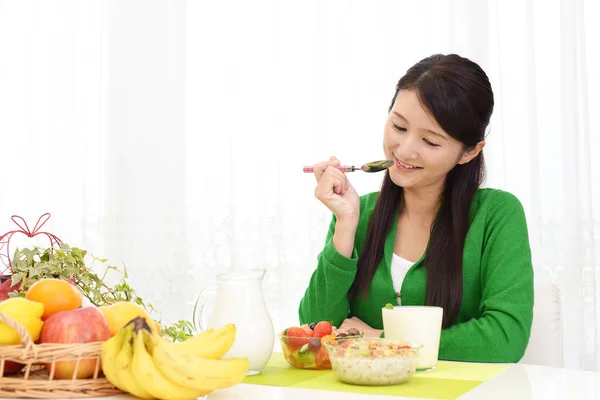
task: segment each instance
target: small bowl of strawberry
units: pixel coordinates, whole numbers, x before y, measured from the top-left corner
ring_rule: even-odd
[[[333,328],[330,322],[325,321],[321,321],[317,323],[305,324],[299,327],[291,327],[284,330],[278,334],[280,341],[284,357],[289,364],[297,368],[306,369],[318,369],[323,370],[332,368],[328,353],[325,347],[326,342],[334,342],[340,344],[349,339],[362,339],[363,333],[354,328],[341,330]]]

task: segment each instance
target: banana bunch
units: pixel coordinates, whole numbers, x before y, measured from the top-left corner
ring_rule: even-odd
[[[150,329],[144,318],[136,317],[118,331],[119,332],[105,343],[101,352],[102,369],[107,379],[119,389],[142,399],[180,400],[197,399],[215,390],[230,387],[240,382],[245,376],[249,367],[249,361],[245,358],[237,358],[225,360],[220,359],[231,347],[235,339],[236,330],[234,325],[228,324],[219,329],[205,331],[183,342],[174,343],[166,340],[154,330]]]

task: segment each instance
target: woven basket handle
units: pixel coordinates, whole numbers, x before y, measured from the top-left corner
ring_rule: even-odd
[[[0,322],[4,322],[9,326],[15,329],[21,339],[21,344],[25,345],[24,355],[28,353],[29,351],[33,349],[34,345],[31,336],[26,328],[20,323],[11,317],[6,314],[0,313]]]

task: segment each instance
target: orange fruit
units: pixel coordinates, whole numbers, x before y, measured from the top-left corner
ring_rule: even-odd
[[[156,328],[154,321],[149,315],[143,307],[137,304],[124,301],[119,301],[111,304],[99,307],[99,309],[102,313],[107,321],[111,335],[112,337],[124,326],[133,319],[139,316],[145,318],[150,328],[155,330]]]
[[[67,311],[76,309],[82,306],[83,299],[80,291],[72,284],[65,280],[48,278],[40,280],[34,283],[26,292],[26,299],[44,304],[44,311],[42,317],[42,321],[53,315],[63,311]]]

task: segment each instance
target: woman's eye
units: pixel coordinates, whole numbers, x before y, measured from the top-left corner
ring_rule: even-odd
[[[398,131],[402,132],[406,132],[407,130],[408,129],[399,126],[395,124],[393,124],[394,128]]]
[[[432,147],[439,147],[439,144],[436,144],[426,139],[423,139],[424,142],[428,145]]]

